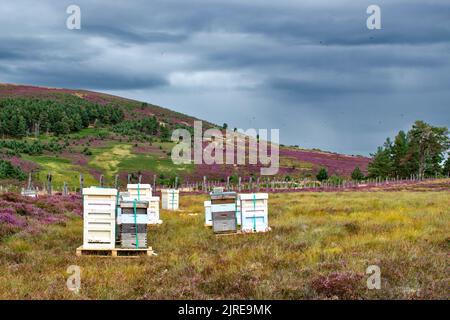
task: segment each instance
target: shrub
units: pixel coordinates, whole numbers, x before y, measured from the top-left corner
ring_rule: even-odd
[[[321,168],[318,173],[316,177],[318,181],[322,182],[323,181],[327,180],[328,178],[328,172],[326,168]]]
[[[4,160],[0,160],[0,179],[7,179],[9,178],[14,179],[23,180],[27,179],[25,174],[20,167],[16,167],[12,165],[10,161]]]

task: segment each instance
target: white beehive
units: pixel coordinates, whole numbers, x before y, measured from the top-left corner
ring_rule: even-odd
[[[179,208],[179,190],[173,189],[163,189],[162,191],[161,189],[162,199],[162,208],[168,210],[178,210]]]
[[[83,236],[83,248],[102,249],[114,249],[115,245],[116,204],[117,200],[117,189],[109,188],[99,188],[92,187],[83,189],[83,217],[84,221]]]
[[[127,184],[127,192],[122,198],[122,200],[127,201],[139,200],[140,201],[149,201],[149,206],[147,211],[148,215],[147,220],[148,218],[148,224],[161,224],[162,222],[159,216],[159,197],[152,197],[152,186],[149,184]]]
[[[160,198],[158,197],[151,197],[149,203],[148,213],[150,217],[149,218],[149,224],[161,224],[162,222],[162,220],[160,220],[160,211],[159,207],[160,203]]]
[[[152,188],[150,184],[127,184],[127,191],[129,194],[130,198],[142,201],[150,201],[150,200],[152,196]]]
[[[211,205],[211,201],[204,201],[205,215],[205,226],[212,226],[212,222]],[[241,225],[241,214],[240,203],[238,200],[238,202],[236,205],[236,213],[237,225]]]
[[[239,194],[239,201],[241,205],[241,230],[244,232],[265,232],[269,230],[268,219],[268,193],[255,193],[251,194]]]
[[[211,201],[204,201],[205,215],[205,226],[212,226],[212,222],[211,205]]]

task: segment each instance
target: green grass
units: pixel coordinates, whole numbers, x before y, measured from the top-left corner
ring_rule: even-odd
[[[52,185],[59,190],[65,181],[70,187],[79,187],[79,172],[83,173],[85,184],[96,184],[96,181],[88,171],[86,167],[73,165],[69,159],[60,157],[43,155],[39,156],[22,155],[22,158],[37,163],[40,167],[40,171],[35,179],[41,182],[46,181],[46,175],[51,172],[52,174]]]
[[[133,145],[125,143],[112,143],[104,147],[99,147],[90,149],[93,154],[89,162],[89,166],[100,170],[107,173],[110,178],[119,172],[132,172],[143,171],[156,172],[165,174],[174,175],[179,172],[188,173],[192,171],[194,167],[193,165],[175,165],[167,154],[133,153]],[[158,149],[160,145],[163,151],[170,150],[173,144],[167,143],[154,143],[153,146]]]
[[[181,211],[177,213],[162,211],[164,225],[149,230],[149,242],[159,256],[136,259],[118,259],[75,256],[75,250],[82,242],[82,222],[80,218],[73,219],[64,226],[52,226],[46,233],[38,235],[15,235],[0,245],[0,299],[7,299],[256,299],[309,299],[314,298],[391,299],[448,299],[448,268],[450,197],[448,192],[387,192],[368,193],[315,193],[270,195],[269,220],[273,230],[265,234],[216,237],[209,228],[204,228],[203,201],[207,196],[182,196]],[[71,264],[82,267],[82,287],[78,296],[67,290],[65,284],[68,276],[66,270]],[[377,265],[381,268],[382,290],[367,290],[365,270],[370,265]],[[336,273],[340,276],[334,280],[332,273]],[[326,279],[328,287],[321,285]]]

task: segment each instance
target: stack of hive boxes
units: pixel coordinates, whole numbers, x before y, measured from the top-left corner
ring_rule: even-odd
[[[131,201],[120,201],[120,211],[121,211],[118,231],[119,235],[117,240],[122,248],[148,248],[147,239],[147,233],[148,215],[147,211],[149,206],[149,201],[140,201],[135,199]]]
[[[211,198],[211,204],[210,208],[211,214],[213,231],[216,233],[233,233],[237,232],[237,204],[236,202],[237,198],[237,194],[234,192],[223,192],[223,190],[215,190],[210,194]]]
[[[205,226],[210,227],[212,227],[213,223],[212,222],[211,205],[211,201],[204,201],[205,215]],[[238,201],[236,204],[236,217],[238,227],[240,224],[241,226],[241,221],[240,204]]]
[[[123,201],[132,201],[136,200],[141,201],[146,201],[150,204],[147,209],[147,224],[161,224],[163,220],[160,220],[159,201],[160,201],[159,197],[152,197],[152,188],[150,184],[127,184],[127,192],[121,197]]]
[[[179,190],[173,189],[163,189],[162,191],[161,189],[162,199],[162,208],[168,210],[178,210],[179,208]]]
[[[270,230],[268,224],[268,193],[255,193],[251,194],[239,194],[239,201],[241,205],[241,230],[244,232],[265,232]]]
[[[101,188],[91,187],[89,188],[83,188],[83,216],[84,220],[83,241],[83,247],[87,249],[115,249],[116,214],[117,194],[117,189],[107,188]]]

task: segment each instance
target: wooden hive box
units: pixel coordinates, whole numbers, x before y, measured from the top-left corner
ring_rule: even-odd
[[[241,205],[241,230],[244,232],[265,232],[269,230],[268,219],[268,193],[255,193],[251,194],[239,194],[239,201]]]
[[[117,189],[109,188],[101,188],[92,187],[83,189],[83,217],[84,221],[83,228],[83,248],[102,249],[111,249],[115,247],[115,235],[116,215]]]
[[[162,199],[162,208],[168,210],[178,210],[179,208],[179,190],[173,189],[163,189],[162,191],[161,189]]]
[[[149,184],[127,184],[127,192],[129,193],[129,197],[132,199],[148,201],[150,201],[150,200],[152,196],[152,186]]]

